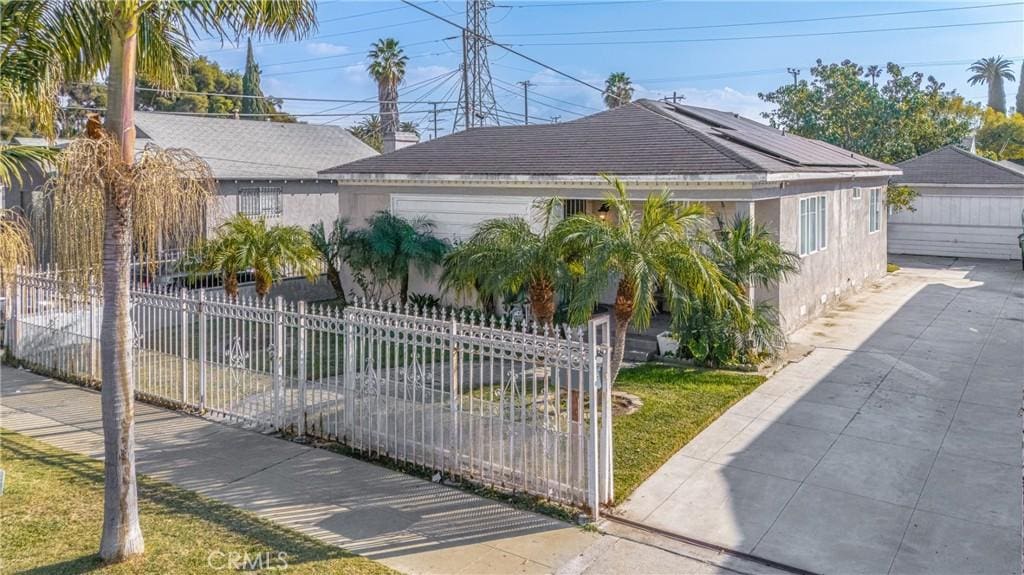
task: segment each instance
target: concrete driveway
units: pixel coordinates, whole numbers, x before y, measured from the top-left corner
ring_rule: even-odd
[[[1021,532],[1021,407],[1024,382],[1024,278],[1019,263],[921,258],[897,260],[904,269],[854,296],[831,313],[794,334],[793,341],[817,347],[800,362],[789,365],[722,416],[648,479],[617,511],[630,519],[818,573],[1019,573]]]

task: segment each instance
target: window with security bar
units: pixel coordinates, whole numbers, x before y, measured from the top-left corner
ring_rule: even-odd
[[[238,213],[252,217],[279,217],[282,213],[281,187],[248,187],[239,189],[238,200]]]
[[[563,211],[564,218],[568,218],[574,215],[582,213],[586,213],[586,200],[574,199],[567,200],[564,200]]]

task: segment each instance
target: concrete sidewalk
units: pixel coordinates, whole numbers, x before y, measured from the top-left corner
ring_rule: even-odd
[[[729,572],[718,567],[722,558],[699,549],[645,538],[642,534],[598,535],[538,514],[521,511],[488,499],[323,450],[137,402],[137,458],[139,472],[250,511],[266,519],[378,561],[404,573],[563,573],[610,574],[631,571],[709,575]],[[0,426],[67,450],[97,458],[103,457],[99,393],[9,367],[0,367]],[[746,572],[764,572],[754,566]]]

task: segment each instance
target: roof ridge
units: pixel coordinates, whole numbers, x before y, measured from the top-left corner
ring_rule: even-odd
[[[753,168],[763,170],[767,173],[768,168],[743,156],[702,133],[669,116],[661,111],[648,105],[647,102],[656,103],[656,102],[648,99],[644,99],[636,102],[641,108],[664,119],[669,121],[691,134],[721,153],[749,168]]]

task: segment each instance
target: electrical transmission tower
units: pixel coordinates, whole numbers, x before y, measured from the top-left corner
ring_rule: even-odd
[[[456,111],[453,130],[499,124],[498,111],[493,89],[487,53],[490,37],[487,20],[487,11],[493,4],[493,0],[466,0],[466,24],[463,36],[462,84],[460,90],[459,105]]]

